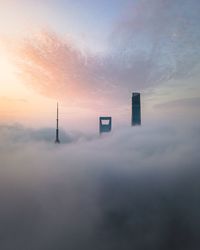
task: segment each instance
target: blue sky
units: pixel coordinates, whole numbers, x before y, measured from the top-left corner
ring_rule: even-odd
[[[79,40],[80,44],[84,44],[86,47],[96,51],[106,49],[107,44],[107,40],[115,25],[119,20],[121,15],[126,8],[129,1],[123,1],[119,0],[115,1],[92,1],[87,0],[83,1],[50,1],[42,3],[47,6],[48,4],[49,13],[52,17],[52,19],[49,19],[51,25],[57,30],[63,33],[63,34],[70,33],[77,39]]]

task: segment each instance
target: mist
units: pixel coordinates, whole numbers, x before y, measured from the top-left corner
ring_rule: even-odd
[[[199,189],[199,134],[200,130],[199,126],[182,127],[163,125],[146,126],[131,128],[125,127],[114,130],[111,134],[101,137],[91,135],[89,140],[78,139],[72,132],[65,132],[66,136],[70,134],[72,139],[62,145],[55,145],[53,140],[35,140],[32,135],[28,137],[26,133],[31,134],[32,129],[21,126],[21,130],[15,126],[2,126],[0,130],[1,145],[0,150],[0,212],[1,230],[0,249],[31,249],[35,250],[56,249],[110,249],[174,249],[179,250],[199,248],[198,232],[200,228],[199,213],[200,206]],[[22,139],[24,134],[26,139]]]
[[[188,0],[88,1],[25,1],[2,1],[2,22],[0,32],[1,71],[0,76],[0,114],[1,118],[0,129],[0,250],[7,250],[144,250],[200,250],[199,234],[200,228],[199,212],[200,208],[200,173],[199,164],[200,160],[199,89],[200,34],[199,30],[200,16],[200,0]],[[131,112],[131,95],[132,91],[141,93],[142,126],[128,128]],[[112,132],[99,136],[98,131],[98,116],[112,116]],[[56,102],[59,104],[60,145],[55,143]],[[12,124],[17,121],[24,124]]]

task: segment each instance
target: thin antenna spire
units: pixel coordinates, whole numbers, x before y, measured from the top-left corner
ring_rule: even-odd
[[[59,110],[58,101],[57,104],[57,113],[56,126],[56,138],[55,143],[60,143],[59,136]]]

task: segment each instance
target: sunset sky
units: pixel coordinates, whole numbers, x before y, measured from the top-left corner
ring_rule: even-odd
[[[0,246],[0,250],[142,250],[200,250],[200,194],[200,153],[200,0],[0,0]],[[141,126],[131,126],[131,102],[132,92],[141,92]],[[110,133],[99,133],[99,116],[112,116],[112,129]],[[60,118],[59,140],[56,140],[56,112],[57,102],[59,102]],[[137,108],[133,110],[133,118],[139,112]]]
[[[67,0],[1,0],[0,5],[0,115],[2,123],[21,123],[32,127],[49,126],[54,126],[56,102],[60,102],[61,126],[67,129],[97,130],[99,115],[111,115],[114,119],[114,126],[130,125],[130,110],[131,92],[140,91],[142,95],[142,122],[147,124],[154,122],[179,122],[198,121],[200,100],[199,70],[200,49],[200,33],[199,29],[200,15],[200,2],[196,0],[187,1],[183,0],[172,1],[154,0],[104,0],[100,1],[80,0],[75,1]]]

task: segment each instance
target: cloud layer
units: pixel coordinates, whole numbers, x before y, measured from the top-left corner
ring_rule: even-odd
[[[30,136],[28,140],[22,142],[20,138],[12,138],[18,128],[13,127],[5,134],[5,127],[1,129],[0,137],[2,142],[0,150],[1,165],[0,172],[0,196],[1,204],[0,209],[1,235],[0,248],[5,249],[62,249],[116,249],[168,249],[185,250],[198,249],[200,244],[198,234],[200,227],[199,215],[200,202],[198,193],[199,187],[199,127],[194,128],[158,127],[125,128],[114,131],[111,135],[83,142],[70,143],[56,147],[53,143],[41,143]]]
[[[200,186],[199,182],[200,172],[199,167],[200,127],[191,124],[197,122],[192,119],[190,125],[185,123],[186,112],[184,112],[184,124],[171,126],[145,126],[130,128],[113,129],[112,133],[106,136],[85,135],[81,133],[61,131],[61,145],[54,145],[55,130],[51,128],[32,129],[19,125],[0,125],[0,249],[11,250],[15,249],[46,250],[78,250],[82,249],[113,250],[146,249],[151,250],[196,250],[200,248],[199,232],[200,228],[199,210],[200,206],[199,190]],[[114,100],[119,106],[124,94],[137,89],[142,90],[163,84],[170,79],[185,79],[198,70],[200,56],[199,52],[200,38],[199,27],[200,19],[199,14],[200,4],[199,0],[167,0],[141,0],[134,3],[116,25],[111,33],[107,53],[101,55],[82,50],[69,39],[65,39],[57,33],[47,29],[20,40],[13,45],[6,40],[6,44],[19,71],[22,82],[46,96],[65,99],[72,105],[84,108],[84,103],[96,110],[97,104],[105,104]],[[189,112],[199,105],[199,96],[189,97],[157,105],[157,109],[168,110],[190,107]],[[3,98],[5,104],[12,100]],[[15,103],[23,100],[15,98]]]
[[[0,134],[2,141],[7,141],[6,145],[12,146],[7,143],[9,142],[14,146],[16,144],[37,143],[52,143],[55,139],[55,128],[51,128],[51,127],[37,129],[29,128],[25,127],[20,124],[7,125],[3,124],[5,125],[0,125]],[[88,141],[96,138],[96,136],[92,134],[84,134],[80,132],[76,131],[74,131],[67,133],[62,129],[60,129],[59,132],[60,136],[62,139],[62,144],[69,144],[82,141]],[[9,140],[8,139],[9,136]]]

